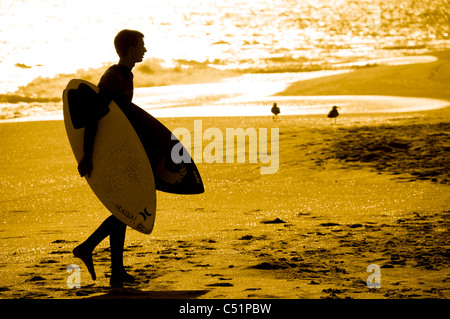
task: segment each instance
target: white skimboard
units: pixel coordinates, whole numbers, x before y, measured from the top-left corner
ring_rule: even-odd
[[[98,114],[100,118],[94,144],[93,157],[93,169],[90,177],[85,178],[97,197],[110,212],[120,220],[132,228],[145,234],[150,234],[153,229],[156,212],[156,192],[153,172],[146,152],[137,134],[127,118],[114,101],[109,104],[109,110],[97,100],[86,96],[85,91],[98,93],[98,87],[86,81],[74,79],[69,82],[63,94],[63,106],[64,120],[68,138],[78,164],[84,155],[83,146],[84,140],[83,113]],[[83,90],[79,89],[80,85]]]

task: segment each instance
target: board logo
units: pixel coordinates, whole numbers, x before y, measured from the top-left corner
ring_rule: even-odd
[[[144,222],[147,218],[148,217],[149,217],[153,214],[148,213],[147,208],[145,208],[144,211],[139,213],[138,215],[140,215],[144,218]]]
[[[116,208],[119,213],[120,213],[125,217],[132,223],[134,223],[136,219],[136,216],[135,216],[130,212],[127,210],[121,205],[113,202],[113,204]]]

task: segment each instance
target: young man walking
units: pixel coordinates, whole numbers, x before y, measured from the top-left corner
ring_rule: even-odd
[[[117,35],[114,40],[116,51],[120,58],[118,63],[110,67],[104,74],[99,83],[99,95],[109,104],[110,100],[114,100],[124,113],[128,116],[133,113],[133,108],[138,107],[132,104],[133,90],[133,77],[132,70],[136,63],[142,62],[146,50],[144,42],[144,36],[141,32],[130,30],[122,30]],[[108,236],[110,237],[111,259],[111,272],[110,283],[112,287],[122,287],[124,283],[131,283],[135,281],[135,278],[126,272],[123,263],[123,252],[126,230],[127,226],[113,215],[111,215],[100,225],[88,239],[74,249],[73,253],[75,257],[82,259],[91,275],[94,281],[96,277],[92,256],[93,251],[98,244]],[[94,142],[98,123],[98,119],[90,119],[85,127],[84,146],[84,156],[78,166],[78,170],[81,176],[89,176],[94,168],[92,162],[92,156],[94,149]]]

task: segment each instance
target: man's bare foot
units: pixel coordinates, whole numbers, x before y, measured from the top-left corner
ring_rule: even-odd
[[[93,263],[92,255],[92,251],[87,250],[82,247],[82,245],[80,245],[75,248],[74,247],[73,253],[75,257],[79,258],[83,261],[87,268],[93,280],[96,280],[96,276]]]
[[[115,288],[119,288],[123,287],[123,284],[126,283],[134,283],[136,279],[135,278],[135,277],[129,274],[124,270],[118,275],[112,274],[110,279],[110,283],[111,287]]]

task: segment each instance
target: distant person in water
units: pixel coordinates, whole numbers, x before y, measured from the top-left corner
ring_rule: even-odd
[[[133,77],[132,70],[136,63],[142,62],[146,49],[143,41],[144,36],[141,32],[130,30],[121,30],[114,39],[114,44],[119,58],[119,62],[108,69],[102,77],[99,83],[99,94],[109,106],[110,100],[114,100],[121,109],[127,116],[133,113],[133,108],[138,107],[131,103],[133,95]],[[126,230],[127,226],[113,215],[111,215],[97,228],[91,236],[73,250],[74,256],[81,259],[85,264],[94,281],[96,278],[92,256],[93,251],[98,244],[107,237],[110,236],[111,260],[111,272],[110,283],[112,287],[122,287],[124,283],[131,283],[135,281],[135,278],[126,272],[123,263],[123,253]],[[89,176],[94,168],[92,161],[93,148],[99,119],[89,119],[89,124],[85,126],[84,147],[84,156],[78,166],[79,173],[82,177],[86,175]]]
[[[333,106],[331,111],[328,113],[327,117],[330,118],[334,118],[335,123],[336,125],[336,119],[339,115],[338,109],[337,111],[338,106]]]
[[[274,103],[272,108],[271,111],[274,115],[273,116],[273,120],[276,121],[278,120],[278,114],[280,114],[280,109],[277,105],[277,103]]]

